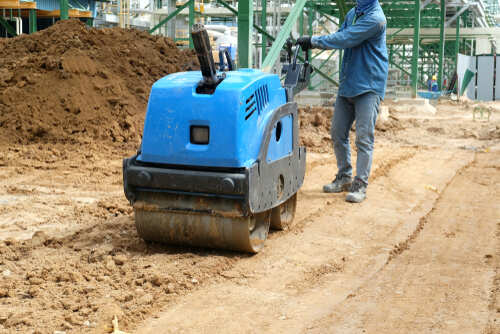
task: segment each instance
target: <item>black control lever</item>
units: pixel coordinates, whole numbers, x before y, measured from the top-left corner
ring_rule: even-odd
[[[287,97],[288,102],[293,101],[293,96],[297,94],[308,86],[310,79],[312,68],[309,63],[308,50],[303,50],[305,54],[305,59],[304,63],[297,63],[298,56],[301,49],[300,45],[296,45],[296,47],[292,57],[291,49],[288,48],[289,45],[287,40],[287,47],[289,62],[289,64],[284,65],[282,69],[282,73],[286,75],[284,83],[284,88],[286,89]]]
[[[224,71],[226,70],[226,66],[224,61],[224,57],[225,57],[227,64],[228,71],[232,71],[235,69],[235,65],[233,60],[228,49],[226,48],[222,49],[224,50],[219,50],[220,68],[219,66],[220,71]]]
[[[201,24],[194,24],[192,28],[191,34],[194,46],[200,65],[200,67],[203,78],[198,84],[196,91],[199,94],[213,94],[217,86],[224,78],[224,76],[217,76],[215,64],[211,49],[210,42],[206,28]]]
[[[288,63],[291,63],[292,59],[292,48],[294,44],[294,42],[292,38],[288,38],[286,42],[287,60]]]

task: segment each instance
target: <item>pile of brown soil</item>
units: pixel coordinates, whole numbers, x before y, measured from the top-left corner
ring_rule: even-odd
[[[333,108],[330,107],[310,106],[299,109],[300,124],[300,144],[306,147],[311,151],[326,153],[331,151],[331,139],[330,135],[331,119],[333,115]]]
[[[24,144],[36,142],[63,143],[87,143],[93,141],[122,142],[139,142],[144,114],[151,85],[160,78],[171,73],[199,68],[197,59],[193,51],[177,49],[172,40],[135,30],[90,28],[76,20],[65,20],[33,35],[25,35],[0,41],[0,140],[5,143],[15,143]]]
[[[300,144],[308,148],[309,151],[323,153],[332,152],[332,144],[330,132],[331,126],[331,121],[334,111],[333,107],[308,106],[299,109],[300,123]],[[394,115],[394,111],[390,109],[389,117],[383,121],[381,117],[378,118],[376,126],[377,136],[392,136],[397,132],[403,130],[406,126],[415,127],[419,125],[413,120],[402,120]],[[351,135],[351,144],[355,142],[355,124],[353,124]]]

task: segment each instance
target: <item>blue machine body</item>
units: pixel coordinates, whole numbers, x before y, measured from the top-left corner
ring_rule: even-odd
[[[226,72],[226,77],[217,87],[213,94],[198,94],[195,89],[202,78],[200,71],[175,73],[162,78],[153,85],[150,95],[144,128],[141,150],[137,160],[142,162],[175,165],[236,168],[248,168],[254,164],[259,154],[265,133],[267,124],[271,121],[273,111],[287,102],[285,91],[282,87],[278,76],[251,69],[240,69],[242,70]],[[266,161],[270,162],[292,154],[293,148],[293,115],[287,115],[274,125],[273,132],[268,148]],[[209,144],[195,144],[191,142],[190,130],[192,126],[209,128]]]

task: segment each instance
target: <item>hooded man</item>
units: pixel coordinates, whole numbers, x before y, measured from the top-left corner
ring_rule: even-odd
[[[296,42],[305,50],[312,48],[325,49],[344,49],[338,95],[336,100],[331,132],[338,170],[336,177],[331,183],[324,186],[323,191],[329,193],[337,193],[348,191],[346,201],[358,203],[366,199],[366,190],[372,162],[374,139],[374,130],[380,102],[384,99],[388,72],[388,58],[386,44],[386,19],[378,0],[356,0],[356,6],[348,12],[342,25],[336,33],[328,35],[310,37],[306,36],[299,38]],[[356,177],[352,180],[352,171],[349,138],[349,131],[356,120],[356,144],[357,148]]]

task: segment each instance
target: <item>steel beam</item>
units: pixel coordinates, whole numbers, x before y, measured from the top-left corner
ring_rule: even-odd
[[[253,17],[253,2],[250,0],[239,0],[238,3],[238,18],[237,22],[238,26],[238,67],[243,68],[252,68],[252,39]]]
[[[276,39],[266,31],[264,30],[259,26],[254,23],[253,26],[253,28],[257,30],[260,33],[266,36],[270,41],[274,41]],[[222,5],[236,16],[238,15],[238,11],[235,9],[233,7],[223,0],[215,0]]]
[[[195,0],[189,0],[181,6],[176,10],[169,15],[164,19],[159,22],[159,23],[149,30],[149,33],[152,33],[165,24],[170,20],[176,16],[185,8],[190,5],[191,2]]]
[[[324,49],[322,50],[321,50],[309,59],[311,59],[311,61],[313,60],[319,56],[324,52],[327,50]]]
[[[314,14],[314,9],[310,7],[308,9],[308,35],[311,36],[313,35],[313,26]],[[310,48],[307,52],[308,54],[308,58],[311,59],[312,55],[312,51]],[[312,90],[312,85],[311,81],[309,81],[308,88],[310,90]]]
[[[462,27],[461,32],[461,36],[468,39],[485,38],[490,38],[495,39],[500,38],[500,27],[482,28],[478,27],[474,28],[470,27],[466,28]],[[440,28],[422,28],[421,24],[420,32],[420,36],[421,40],[432,40],[439,41],[440,35]],[[401,41],[405,41],[413,38],[414,32],[413,26],[412,28],[406,28],[399,32],[393,39],[396,42]],[[455,37],[455,28],[445,28],[445,38],[454,41]],[[394,33],[401,29],[393,28],[387,28],[387,37]]]
[[[433,0],[427,0],[423,2],[420,7],[420,10],[422,10],[430,4]]]
[[[306,0],[297,0],[294,6],[290,12],[277,37],[275,41],[272,45],[267,56],[264,60],[262,66],[262,71],[270,72],[274,64],[279,57],[282,48],[290,34],[294,25],[298,18],[302,13]]]
[[[337,0],[337,5],[339,12],[339,18],[341,22],[343,22],[345,17],[347,14],[348,10],[347,6],[345,2],[345,0]]]
[[[419,55],[420,33],[420,0],[414,0],[414,16],[415,14],[414,21],[415,19],[414,26],[413,46],[412,53],[412,69],[411,73],[412,85],[411,93],[413,98],[417,98],[418,84],[418,63]]]
[[[445,31],[446,9],[446,0],[440,0],[441,8],[440,34],[439,52],[439,56],[438,79],[438,84],[439,90],[442,90],[443,82],[443,68],[444,64],[445,42]]]
[[[446,22],[445,27],[449,27],[455,20],[459,18],[459,16],[463,13],[468,9],[469,9],[470,5],[471,4],[468,4],[463,7],[451,18]]]
[[[261,0],[261,7],[262,5],[261,12],[261,24],[262,30],[267,31],[267,0]],[[263,59],[265,59],[267,51],[267,36],[264,34],[262,34],[262,47],[261,64]]]
[[[194,44],[192,38],[191,31],[192,33],[192,26],[194,25],[195,17],[195,7],[194,9],[195,2],[194,0],[190,0],[189,3],[189,19],[188,17],[189,23],[188,22],[189,28],[189,48],[194,48]]]
[[[304,13],[301,13],[299,16],[299,32],[300,36],[303,36],[304,34]]]
[[[36,9],[30,9],[29,12],[29,33],[31,34],[36,32],[37,30],[37,14]]]
[[[314,72],[318,74],[325,79],[336,86],[339,86],[339,83],[333,79],[328,75],[326,74],[317,67],[311,64],[310,65],[314,71]]]
[[[13,28],[12,27],[4,18],[0,16],[0,25],[4,27],[9,35],[13,36],[17,36],[16,30]]]
[[[458,58],[460,42],[460,17],[459,15],[456,19],[456,31],[455,50],[455,68],[457,68],[458,64]]]
[[[65,20],[69,18],[69,5],[68,0],[59,0],[60,4],[60,18],[61,20]]]
[[[322,62],[318,67],[318,69],[322,69],[322,68],[331,58],[336,52],[338,50],[332,50],[327,58],[324,60]],[[315,76],[317,72],[313,72],[311,75],[310,79],[311,79]]]

